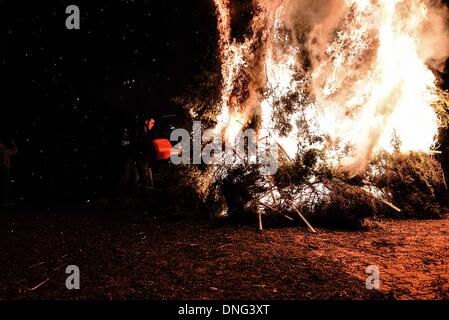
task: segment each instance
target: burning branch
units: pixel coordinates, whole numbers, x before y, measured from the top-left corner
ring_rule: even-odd
[[[312,232],[316,232],[310,223],[339,222],[359,228],[364,219],[378,214],[391,215],[391,209],[402,216],[438,216],[438,199],[447,186],[440,165],[431,156],[439,126],[447,120],[448,106],[437,89],[435,76],[428,62],[448,56],[449,48],[440,48],[434,44],[448,41],[428,41],[429,17],[434,17],[435,26],[443,22],[448,10],[436,10],[429,1],[400,0],[393,6],[390,0],[367,1],[355,0],[340,1],[304,14],[306,1],[254,1],[254,15],[248,35],[241,41],[232,38],[230,0],[214,0],[217,11],[222,82],[221,97],[216,106],[216,128],[231,144],[235,142],[237,132],[250,125],[258,131],[258,136],[278,142],[280,168],[274,177],[261,177],[256,166],[244,165],[209,168],[197,175],[202,193],[223,202],[219,209],[231,215],[251,212],[257,216],[260,231],[264,215],[282,215],[289,220],[297,216]],[[246,156],[234,153],[235,157],[245,161]],[[438,39],[449,39],[446,31]],[[357,174],[346,174],[353,169]]]

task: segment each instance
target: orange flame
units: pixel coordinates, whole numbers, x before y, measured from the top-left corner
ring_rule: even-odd
[[[353,174],[363,172],[373,154],[380,150],[393,151],[392,136],[400,140],[402,152],[417,151],[430,151],[434,144],[439,125],[437,117],[431,105],[436,101],[436,78],[430,67],[436,68],[446,59],[449,51],[449,38],[447,30],[447,9],[436,1],[416,0],[349,0],[323,1],[259,0],[255,2],[256,13],[252,25],[252,35],[239,44],[231,36],[231,17],[228,0],[214,0],[217,12],[223,83],[221,107],[222,112],[217,119],[217,130],[223,132],[227,141],[231,141],[255,113],[260,115],[261,123],[259,130],[261,135],[274,134],[277,140],[292,157],[296,154],[298,143],[304,138],[301,134],[303,124],[298,120],[305,119],[309,133],[326,137],[326,141],[317,147],[326,150],[331,164],[340,165]],[[277,120],[275,103],[293,94],[297,94],[287,116]],[[288,123],[290,130],[286,136],[277,129],[280,120]],[[248,82],[242,86],[242,78]]]

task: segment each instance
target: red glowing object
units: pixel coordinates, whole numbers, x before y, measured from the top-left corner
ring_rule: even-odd
[[[152,141],[155,149],[156,157],[157,160],[166,160],[170,159],[171,153],[173,148],[169,140],[167,139],[156,139]]]

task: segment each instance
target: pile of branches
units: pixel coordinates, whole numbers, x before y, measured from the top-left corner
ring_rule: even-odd
[[[401,212],[394,212],[394,215],[387,211],[386,215],[395,218],[414,218],[421,219],[441,217],[442,207],[445,203],[445,194],[448,190],[441,164],[432,156],[422,153],[413,152],[408,154],[394,153],[393,155],[383,154],[378,155],[373,161],[371,170],[368,174],[370,183],[382,191],[382,196],[401,208]],[[381,174],[372,174],[373,169],[381,172]]]
[[[206,211],[211,216],[226,216],[235,221],[257,223],[260,229],[270,223],[282,224],[303,223],[314,233],[314,226],[321,226],[348,229],[359,229],[364,227],[367,218],[376,217],[385,217],[401,219],[415,218],[420,219],[441,217],[444,195],[447,191],[446,181],[440,164],[431,154],[419,153],[403,154],[397,151],[392,154],[380,153],[371,162],[366,172],[362,176],[349,177],[337,168],[331,167],[324,151],[313,147],[320,144],[322,137],[313,136],[307,132],[307,123],[298,127],[304,129],[296,158],[291,159],[280,146],[280,168],[274,176],[262,176],[258,165],[185,166],[177,169],[177,200],[184,199],[182,207],[187,208],[190,204],[190,210],[195,210],[203,215]],[[212,124],[217,110],[208,108],[201,99],[187,99],[192,116],[203,116]],[[440,117],[447,117],[449,106],[444,102],[435,107]],[[206,87],[204,91],[215,92],[210,88]]]
[[[182,202],[182,208],[217,217],[226,216],[237,222],[258,224],[260,229],[268,225],[277,225],[304,224],[314,233],[314,227],[327,227],[343,229],[361,229],[366,227],[367,218],[384,217],[399,219],[424,219],[441,217],[443,194],[448,191],[441,166],[433,157],[423,153],[399,154],[380,154],[374,159],[365,175],[351,178],[336,169],[325,166],[320,161],[321,154],[316,150],[309,150],[291,161],[284,162],[274,176],[261,175],[258,165],[246,166],[186,166],[177,171],[176,195],[172,197]]]

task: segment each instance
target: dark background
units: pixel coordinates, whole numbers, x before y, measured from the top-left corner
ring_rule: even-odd
[[[13,160],[13,197],[24,202],[47,205],[51,203],[83,200],[108,195],[120,172],[119,153],[122,128],[132,126],[138,116],[149,113],[156,118],[159,128],[166,129],[176,121],[182,122],[183,111],[171,102],[171,98],[184,92],[205,69],[218,71],[216,22],[212,0],[178,0],[168,2],[152,0],[98,1],[38,1],[2,0],[0,4],[0,134],[7,134],[16,140],[20,152]],[[233,3],[233,36],[240,40],[247,30],[251,15],[251,0],[246,0]],[[66,30],[66,7],[72,4],[78,5],[81,12],[81,30]]]
[[[159,128],[165,129],[175,120],[172,115],[182,116],[182,111],[172,103],[170,98],[179,94],[205,69],[216,68],[216,24],[212,3],[207,0],[171,1],[132,0],[124,1],[12,1],[0,1],[0,87],[1,93],[0,130],[16,140],[19,152],[13,160],[13,197],[29,202],[45,204],[107,195],[120,169],[118,163],[122,128],[132,126],[138,116],[146,113],[156,117]],[[66,30],[66,6],[76,4],[81,11],[81,30]]]

